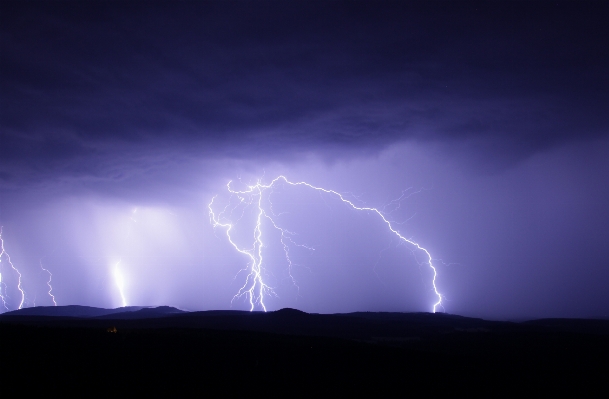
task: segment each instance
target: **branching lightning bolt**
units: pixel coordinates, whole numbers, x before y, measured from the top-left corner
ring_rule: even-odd
[[[262,191],[260,187],[255,186],[250,188],[252,192],[257,191],[259,196],[258,201],[258,206],[259,210],[254,231],[254,246],[250,249],[242,249],[234,242],[230,234],[234,224],[220,222],[214,213],[212,207],[214,201],[216,197],[214,197],[208,206],[212,223],[214,227],[220,226],[226,228],[226,233],[230,243],[237,251],[249,257],[251,262],[250,272],[247,277],[245,282],[233,299],[241,296],[246,295],[251,306],[250,310],[254,310],[256,302],[266,311],[266,307],[264,303],[264,298],[265,294],[274,294],[272,288],[265,284],[261,275],[262,259],[262,246],[263,248],[261,224],[262,218],[265,213],[261,207],[262,195]],[[231,193],[238,194],[230,189],[230,181],[227,186]],[[239,197],[242,203],[244,201],[243,197]],[[249,284],[250,288],[246,288]]]
[[[245,282],[233,299],[246,296],[250,304],[250,310],[254,310],[257,304],[265,311],[267,310],[264,301],[265,296],[275,294],[272,288],[264,282],[264,272],[262,250],[264,244],[262,240],[262,219],[268,219],[276,230],[280,231],[286,259],[288,263],[288,270],[293,282],[296,283],[291,273],[293,264],[289,256],[289,248],[286,241],[298,245],[291,238],[293,233],[280,227],[273,218],[271,202],[271,214],[265,211],[262,205],[263,193],[268,190],[272,190],[276,183],[283,182],[291,186],[304,186],[322,193],[333,195],[353,209],[359,211],[369,212],[377,215],[387,227],[402,243],[407,244],[424,253],[426,257],[426,263],[433,273],[432,284],[437,300],[433,305],[433,312],[437,311],[438,307],[442,307],[443,297],[436,287],[437,270],[433,263],[433,259],[429,251],[416,242],[401,235],[387,218],[385,213],[374,207],[359,207],[338,192],[309,184],[305,182],[292,182],[283,176],[278,176],[268,184],[263,184],[260,180],[254,185],[248,186],[246,190],[238,191],[231,188],[231,181],[226,185],[230,194],[239,198],[239,203],[230,210],[232,213],[240,204],[253,205],[257,206],[257,219],[253,234],[253,245],[249,248],[241,248],[233,239],[231,232],[239,220],[235,223],[226,220],[223,215],[229,212],[230,201],[218,215],[214,212],[213,207],[216,197],[212,198],[208,206],[210,215],[210,221],[214,228],[221,227],[225,228],[227,237],[231,245],[239,252],[249,257],[250,261],[243,271],[249,271]],[[399,199],[392,201],[389,205],[395,206],[405,194],[404,191]]]
[[[18,278],[18,282],[17,287],[21,295],[21,299],[19,304],[18,309],[22,309],[25,299],[25,293],[21,286],[21,280],[22,276],[18,269],[12,263],[9,255],[6,251],[4,247],[4,242],[2,236],[2,226],[0,226],[0,298],[5,309],[9,311],[6,301],[6,292],[7,286],[2,277],[1,270],[2,272],[2,257],[4,256],[12,270],[17,274]]]

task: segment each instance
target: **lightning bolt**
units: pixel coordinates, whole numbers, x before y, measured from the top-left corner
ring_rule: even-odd
[[[25,293],[21,286],[21,278],[22,276],[18,269],[12,263],[9,255],[6,251],[4,247],[4,242],[2,236],[2,226],[0,226],[0,271],[1,273],[2,267],[2,257],[4,256],[12,270],[17,274],[18,278],[17,287],[21,295],[21,299],[19,304],[18,309],[22,309],[25,299]],[[0,298],[5,309],[9,311],[6,301],[7,295],[6,293],[7,287],[6,283],[2,279],[2,274],[0,273]]]
[[[227,239],[235,249],[249,258],[249,263],[242,271],[248,271],[245,283],[233,298],[234,300],[245,295],[250,304],[250,310],[254,310],[257,304],[265,311],[267,310],[264,300],[265,296],[275,295],[273,289],[263,281],[264,273],[262,250],[264,246],[262,239],[262,222],[265,218],[270,221],[273,227],[281,233],[281,240],[288,265],[288,271],[292,281],[296,283],[291,273],[293,265],[289,255],[289,248],[287,242],[309,248],[294,242],[290,237],[295,234],[280,227],[273,218],[272,205],[269,194],[270,214],[263,209],[263,194],[268,190],[272,191],[274,186],[280,182],[293,186],[304,186],[316,191],[337,197],[345,204],[355,210],[376,214],[389,230],[393,234],[402,242],[411,246],[425,255],[425,262],[434,274],[431,283],[437,300],[433,305],[434,314],[441,306],[443,298],[436,286],[437,270],[433,263],[433,259],[429,251],[416,242],[401,235],[387,218],[385,213],[374,207],[359,207],[338,192],[313,185],[306,182],[292,182],[283,176],[278,176],[268,184],[263,184],[259,179],[255,185],[247,186],[247,189],[240,191],[231,189],[231,180],[227,185],[227,189],[231,196],[231,200],[217,216],[212,207],[217,197],[213,197],[208,206],[211,224],[216,228],[220,227],[225,228]],[[235,241],[231,233],[241,217],[234,223],[223,216],[227,213],[231,214],[241,205],[248,206],[253,205],[257,208],[257,218],[253,233],[253,244],[248,248],[240,247]],[[399,201],[406,195],[404,191],[401,197],[387,205],[394,209],[399,206]],[[234,196],[240,200],[235,206],[231,207],[231,201]]]
[[[2,280],[2,275],[0,272],[0,299],[5,309],[8,310],[8,307],[7,307],[4,294],[2,294],[2,288],[5,287],[5,283]]]
[[[40,266],[42,270],[48,273],[49,277],[46,284],[49,287],[48,294],[51,298],[54,304],[54,306],[58,306],[57,305],[54,295],[52,293],[52,289],[53,289],[51,284],[52,278],[52,274],[48,269],[44,268],[42,262],[42,257],[39,262]]]
[[[120,265],[122,261],[122,258],[119,258],[118,262],[115,263],[111,270],[112,275],[116,286],[119,292],[121,299],[121,307],[127,307],[127,301],[125,295],[125,283],[124,276],[121,270]],[[131,214],[129,218],[132,223],[137,223],[136,216],[138,209],[136,206],[131,212]],[[131,238],[132,234],[133,233],[131,229],[127,229],[127,239]]]
[[[214,228],[220,226],[226,228],[226,234],[231,245],[239,252],[250,258],[251,264],[250,271],[243,286],[239,290],[233,299],[246,295],[250,304],[250,310],[254,310],[256,302],[266,311],[266,307],[264,303],[264,296],[270,294],[274,294],[272,288],[265,284],[262,277],[262,248],[263,246],[261,224],[262,218],[265,214],[261,206],[262,196],[262,192],[261,187],[250,187],[252,191],[257,190],[258,194],[258,211],[256,225],[254,229],[254,243],[252,248],[248,249],[242,249],[234,242],[231,236],[231,231],[234,226],[230,223],[222,223],[216,216],[213,211],[212,205],[216,197],[213,197],[208,207],[210,212],[210,217]],[[243,197],[239,196],[241,204],[245,201]],[[227,186],[228,189],[231,193],[230,181]]]
[[[123,307],[127,306],[127,302],[124,293],[124,279],[122,274],[119,268],[119,266],[122,260],[119,260],[114,266],[112,272],[115,282],[120,294],[122,306]]]

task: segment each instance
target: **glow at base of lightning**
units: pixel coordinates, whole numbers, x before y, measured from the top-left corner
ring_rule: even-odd
[[[52,280],[52,274],[48,269],[44,268],[42,263],[42,259],[40,259],[40,265],[41,269],[47,273],[48,273],[49,277],[49,278],[46,283],[49,289],[47,293],[51,298],[53,302],[54,306],[57,306],[56,300],[53,294],[52,293],[52,289],[53,289],[51,284]]]
[[[5,257],[8,264],[12,270],[16,273],[18,277],[17,282],[17,287],[21,295],[21,299],[19,304],[18,309],[22,309],[25,301],[25,293],[21,285],[21,280],[22,276],[18,269],[14,265],[11,261],[9,254],[6,251],[4,247],[4,242],[2,236],[2,226],[0,226],[0,299],[5,309],[9,311],[6,301],[6,284],[2,278],[1,272],[2,270],[2,257]]]
[[[228,192],[238,197],[240,202],[230,210],[230,201],[218,215],[213,211],[213,205],[216,198],[214,196],[208,206],[210,217],[210,221],[214,228],[221,227],[226,229],[226,235],[231,245],[239,252],[250,258],[250,262],[247,267],[241,271],[249,271],[245,282],[233,299],[245,296],[250,304],[250,310],[254,310],[257,304],[265,311],[267,310],[264,300],[266,296],[275,294],[272,288],[264,282],[263,275],[264,270],[263,265],[262,249],[264,245],[262,238],[262,219],[268,219],[271,223],[281,234],[281,240],[284,250],[290,276],[295,284],[291,273],[292,267],[292,262],[289,256],[289,248],[286,241],[296,245],[303,246],[295,243],[290,237],[295,234],[280,227],[275,222],[270,214],[263,209],[262,202],[262,196],[265,191],[273,188],[275,184],[281,181],[291,186],[304,186],[314,190],[335,196],[354,210],[368,212],[376,214],[393,234],[402,242],[410,245],[426,255],[426,263],[434,274],[431,283],[437,300],[433,305],[434,314],[442,304],[443,297],[438,290],[436,284],[437,270],[430,252],[416,242],[403,236],[399,232],[379,209],[372,207],[359,207],[336,191],[315,186],[305,182],[292,182],[283,176],[278,176],[268,184],[263,184],[260,180],[254,185],[248,186],[246,190],[240,191],[232,190],[230,181],[227,185]],[[238,206],[244,202],[248,205],[256,204],[257,208],[257,218],[253,233],[253,245],[249,248],[242,248],[236,244],[231,235],[234,224],[224,219],[223,214],[234,211]],[[245,199],[249,197],[249,202]]]
[[[128,306],[127,305],[127,303],[124,292],[124,279],[121,271],[119,267],[121,260],[119,260],[114,266],[112,270],[113,277],[120,294],[122,307]]]

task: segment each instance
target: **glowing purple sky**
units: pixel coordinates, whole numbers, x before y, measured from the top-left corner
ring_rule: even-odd
[[[44,267],[53,274],[53,293],[58,303],[109,307],[122,305],[119,279],[128,305],[172,305],[187,309],[227,309],[243,282],[238,272],[248,263],[209,222],[208,205],[214,195],[225,195],[228,180],[251,184],[261,177],[267,183],[279,174],[351,196],[358,205],[381,208],[409,188],[414,192],[390,216],[402,235],[423,245],[439,261],[437,284],[447,312],[492,318],[609,316],[609,91],[608,6],[601,2],[308,2],[4,2],[0,4],[0,218],[5,248],[22,274],[27,306],[51,304]],[[286,188],[275,196],[286,227],[315,251],[293,248],[298,290],[287,281],[280,246],[268,247],[270,278],[279,296],[268,301],[272,309],[290,306],[314,313],[362,310],[429,311],[434,301],[427,270],[373,218],[334,203],[332,198]],[[2,257],[2,278],[14,300],[11,276]],[[248,309],[247,301],[232,301],[232,309]]]

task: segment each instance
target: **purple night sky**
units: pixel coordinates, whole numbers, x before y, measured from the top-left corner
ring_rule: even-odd
[[[494,319],[546,317],[609,317],[609,6],[604,2],[431,2],[299,2],[233,1],[223,2],[1,1],[0,6],[0,222],[5,251],[21,274],[26,306],[53,305],[43,267],[52,273],[52,292],[59,305],[122,306],[120,285],[127,305],[169,305],[189,310],[250,309],[246,296],[232,299],[245,282],[249,258],[235,250],[227,239],[225,227],[211,225],[208,205],[215,195],[214,208],[235,222],[233,238],[245,248],[254,246],[256,203],[244,208],[226,189],[243,190],[259,181],[268,184],[278,175],[339,192],[359,207],[378,207],[401,235],[427,249],[433,257],[445,312]],[[278,231],[266,219],[262,227],[265,280],[277,294],[264,300],[269,311],[289,306],[309,312],[391,311],[431,311],[435,300],[430,269],[420,251],[396,238],[376,214],[354,210],[330,194],[280,184],[270,194],[273,218],[290,232],[291,278]],[[0,265],[5,311],[18,307],[16,277],[4,253]]]

